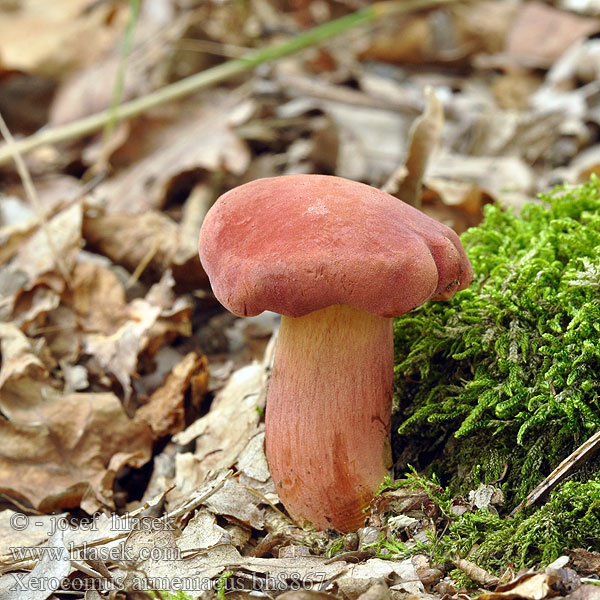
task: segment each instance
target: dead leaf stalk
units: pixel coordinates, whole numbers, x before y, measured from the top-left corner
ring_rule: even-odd
[[[1,113],[0,114],[0,131],[6,142],[5,149],[8,155],[14,162],[22,182],[26,194],[38,217],[39,224],[47,238],[50,249],[57,266],[66,283],[70,286],[71,282],[70,274],[63,260],[58,251],[48,227],[46,216],[43,211],[31,176],[23,158],[19,143],[15,141]]]

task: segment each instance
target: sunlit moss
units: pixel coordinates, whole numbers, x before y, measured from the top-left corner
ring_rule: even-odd
[[[402,421],[400,427],[401,443],[409,443],[411,434],[434,445],[453,436],[459,440],[445,456],[439,451],[435,467],[456,489],[467,489],[478,482],[501,478],[513,506],[567,455],[600,427],[600,196],[598,179],[576,188],[560,188],[523,208],[521,215],[492,206],[486,207],[484,222],[461,237],[475,271],[474,283],[448,302],[432,302],[395,321],[396,364],[396,395]]]
[[[554,492],[547,503],[539,508],[526,510],[514,517],[501,517],[484,509],[463,515],[450,526],[448,533],[439,544],[438,555],[453,556],[457,554],[491,570],[500,570],[510,563],[523,567],[548,564],[566,552],[564,548],[597,547],[600,542],[600,479],[596,477],[586,482],[569,481]]]
[[[600,546],[600,474],[596,474],[586,481],[568,481],[561,484],[551,493],[548,501],[540,506],[527,508],[512,516],[499,514],[493,509],[484,508],[458,515],[451,511],[452,495],[447,488],[441,487],[436,479],[418,475],[413,471],[407,478],[390,484],[391,488],[406,487],[423,489],[440,509],[441,517],[448,525],[438,527],[436,532],[428,530],[428,542],[404,544],[388,531],[374,546],[378,556],[386,558],[404,558],[417,554],[431,555],[433,564],[453,565],[457,558],[465,558],[489,571],[500,574],[511,564],[515,569],[546,566],[570,549],[581,547],[596,549]],[[462,571],[456,570],[451,574],[460,584],[474,585]]]

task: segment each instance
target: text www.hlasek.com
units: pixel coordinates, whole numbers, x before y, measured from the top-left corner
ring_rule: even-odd
[[[161,547],[153,546],[132,548],[123,545],[110,547],[104,546],[90,546],[85,543],[78,545],[70,543],[68,547],[37,546],[29,547],[11,547],[10,551],[15,561],[48,559],[52,561],[69,560],[131,561],[156,560],[181,560],[181,550],[176,547]]]

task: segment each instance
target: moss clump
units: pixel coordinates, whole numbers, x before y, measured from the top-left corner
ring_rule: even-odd
[[[563,554],[566,548],[597,546],[600,540],[600,477],[595,477],[585,482],[569,481],[553,492],[548,502],[538,509],[531,509],[519,513],[513,518],[503,518],[483,508],[474,513],[467,513],[458,518],[449,526],[448,533],[442,537],[435,551],[440,561],[446,556],[462,556],[489,570],[499,572],[511,563],[519,568],[548,564]]]
[[[424,490],[440,510],[436,531],[442,532],[439,538],[428,529],[429,542],[419,541],[415,544],[407,545],[388,532],[374,546],[379,556],[404,558],[417,554],[431,555],[434,564],[454,563],[457,557],[465,558],[490,571],[501,574],[509,564],[518,569],[549,564],[564,553],[566,548],[586,547],[596,549],[600,543],[600,473],[583,482],[569,481],[558,486],[551,494],[548,502],[539,508],[529,508],[519,512],[515,517],[502,517],[492,510],[484,508],[458,516],[451,510],[452,496],[448,489],[442,488],[434,475],[431,479],[418,475],[413,471],[404,479],[388,484],[388,488],[410,487]],[[452,574],[461,584],[469,585],[469,579],[458,570]]]
[[[464,491],[478,483],[502,477],[512,505],[521,500],[557,463],[600,427],[600,205],[599,180],[574,188],[559,188],[524,207],[520,215],[492,206],[486,207],[483,224],[464,233],[462,240],[476,273],[473,284],[448,302],[433,302],[395,321],[396,361],[396,393],[402,422],[398,433],[426,437],[432,445],[453,435],[462,440],[447,457],[440,456],[436,469]]]

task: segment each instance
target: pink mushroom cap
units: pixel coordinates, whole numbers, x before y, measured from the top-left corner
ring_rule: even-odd
[[[199,241],[200,258],[218,300],[233,313],[242,316],[251,316],[269,310],[291,317],[298,317],[331,305],[347,305],[379,316],[392,317],[406,313],[430,299],[446,299],[470,284],[474,272],[457,235],[453,230],[394,197],[368,185],[332,176],[314,175],[290,175],[256,180],[238,187],[222,195],[206,215]]]

